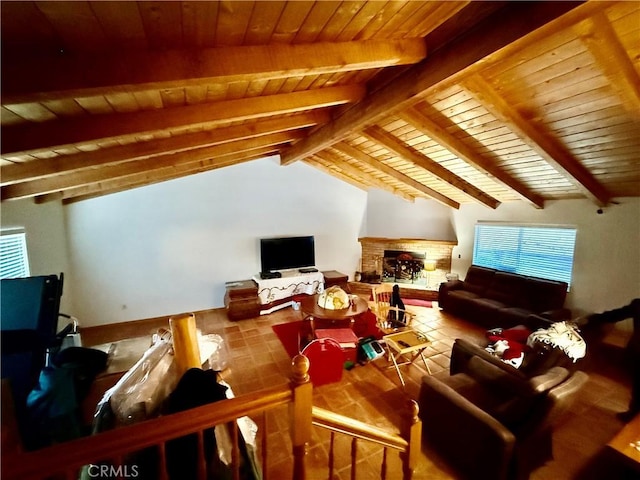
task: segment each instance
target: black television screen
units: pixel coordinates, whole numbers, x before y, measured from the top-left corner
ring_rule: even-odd
[[[289,269],[315,266],[315,259],[314,236],[301,236],[299,237],[267,238],[260,240],[261,267],[261,272],[268,272]]]

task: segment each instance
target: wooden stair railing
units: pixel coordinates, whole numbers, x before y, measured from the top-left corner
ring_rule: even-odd
[[[131,477],[132,471],[127,472],[126,455],[152,447],[157,451],[159,479],[167,479],[166,444],[171,440],[192,434],[198,435],[198,479],[205,479],[207,474],[204,447],[203,432],[217,425],[233,425],[229,432],[233,442],[230,468],[234,479],[240,478],[237,418],[262,415],[264,427],[260,430],[258,440],[261,446],[262,479],[268,480],[268,456],[266,412],[288,404],[293,460],[292,479],[307,480],[306,457],[314,425],[347,435],[379,444],[387,448],[403,451],[403,479],[410,479],[420,447],[420,428],[416,406],[398,437],[360,422],[312,406],[312,385],[308,376],[309,360],[300,354],[292,361],[293,372],[290,384],[272,388],[138,423],[33,451],[21,451],[3,443],[1,463],[1,479],[20,480],[53,478],[77,479],[83,467],[108,463],[108,478]],[[352,458],[352,478],[355,478],[355,442]],[[8,405],[3,404],[3,419]],[[7,438],[3,430],[3,441]],[[386,467],[382,470],[386,476]]]
[[[331,431],[329,450],[329,471],[328,478],[334,478],[334,442],[336,433],[352,437],[351,448],[351,478],[355,480],[357,476],[357,441],[363,440],[383,447],[383,456],[380,469],[380,479],[387,479],[387,449],[395,449],[401,453],[403,468],[403,480],[411,480],[421,448],[421,422],[418,417],[418,404],[411,399],[408,403],[408,411],[404,419],[400,435],[390,433],[384,430],[345,416],[314,406],[312,410],[312,417],[313,425]]]

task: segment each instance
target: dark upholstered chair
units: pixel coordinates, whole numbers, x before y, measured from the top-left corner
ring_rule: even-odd
[[[554,366],[541,373],[534,372],[529,377],[523,373],[514,374],[515,368],[506,368],[479,355],[465,355],[452,358],[452,368],[456,373],[449,375],[423,377],[419,398],[420,414],[423,424],[423,439],[468,478],[515,479],[528,478],[530,472],[552,458],[552,430],[564,412],[570,408],[576,394],[589,378],[583,371],[571,372],[562,366]]]

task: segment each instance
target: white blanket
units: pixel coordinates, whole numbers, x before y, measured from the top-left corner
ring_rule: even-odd
[[[575,362],[579,359],[584,357],[586,353],[586,343],[580,335],[575,325],[565,322],[558,322],[545,329],[540,329],[531,334],[527,340],[527,345],[532,347],[536,341],[551,345],[560,349]]]

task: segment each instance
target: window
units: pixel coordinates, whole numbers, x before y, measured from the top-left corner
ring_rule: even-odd
[[[27,277],[30,275],[27,252],[26,241],[26,234],[23,232],[18,232],[14,231],[0,234],[0,279]]]
[[[473,258],[473,264],[525,275],[567,282],[569,285],[571,280],[576,233],[576,228],[571,226],[525,225],[490,223],[481,223],[476,225]]]

